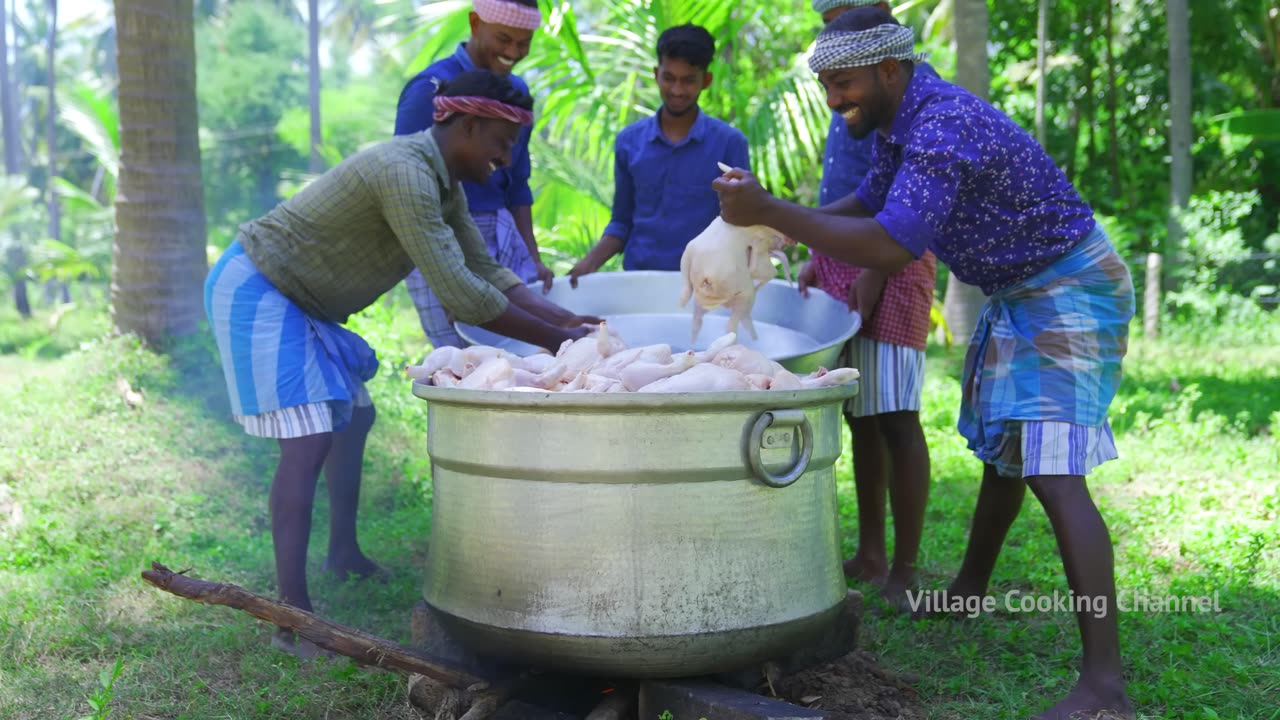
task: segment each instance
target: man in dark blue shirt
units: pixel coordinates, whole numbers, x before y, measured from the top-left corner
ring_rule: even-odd
[[[657,113],[625,127],[615,139],[614,196],[611,218],[599,243],[570,270],[570,283],[575,287],[579,276],[597,271],[608,260],[621,251],[625,270],[678,270],[685,246],[719,215],[719,203],[710,182],[721,174],[717,162],[738,166],[750,163],[746,139],[742,132],[700,111],[697,98],[713,82],[709,66],[715,51],[714,39],[704,28],[688,24],[664,30],[657,45],[658,66],[653,70],[663,104]]]
[[[854,135],[876,137],[870,172],[853,195],[816,210],[774,199],[749,172],[734,171],[715,181],[726,222],[742,225],[765,224],[835,258],[866,268],[896,272],[931,249],[958,280],[978,286],[988,295],[966,355],[957,428],[984,469],[965,557],[941,604],[917,594],[912,612],[928,615],[968,607],[986,609],[987,592],[1000,550],[1030,488],[1050,519],[1064,568],[1083,649],[1076,687],[1035,720],[1135,716],[1123,674],[1118,629],[1113,550],[1109,531],[1089,491],[1085,477],[1100,464],[1120,457],[1106,416],[1120,384],[1135,300],[1130,272],[1087,203],[1036,140],[1008,116],[961,87],[915,69],[914,33],[881,8],[859,7],[842,14],[819,35],[808,64],[826,90],[828,106],[841,112]]]
[[[454,54],[433,63],[407,83],[398,101],[395,135],[407,135],[425,130],[434,124],[432,103],[439,84],[469,70],[486,69],[509,78],[516,88],[527,93],[527,84],[511,70],[529,51],[530,40],[542,20],[535,0],[474,0],[470,21],[471,35],[468,41],[459,44]],[[526,282],[540,278],[548,291],[554,273],[542,262],[534,234],[531,209],[529,142],[531,128],[524,127],[512,152],[511,166],[495,169],[487,183],[462,182],[469,209],[492,256]],[[415,304],[423,328],[433,346],[466,346],[453,327],[452,319],[416,269],[406,279],[406,285]]]

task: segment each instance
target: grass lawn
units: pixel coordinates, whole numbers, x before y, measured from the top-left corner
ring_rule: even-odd
[[[207,342],[183,349],[172,362],[115,338],[51,359],[41,352],[0,358],[0,719],[75,719],[92,713],[91,697],[121,718],[413,718],[400,677],[347,663],[307,664],[267,649],[268,628],[242,613],[183,601],[148,587],[138,576],[153,560],[270,595],[275,589],[265,491],[276,453],[273,442],[248,438],[228,418],[223,382]],[[1221,612],[1126,612],[1119,621],[1130,690],[1143,718],[1280,718],[1280,440],[1280,347],[1197,347],[1135,342],[1112,417],[1122,457],[1100,468],[1090,482],[1115,540],[1118,587],[1132,594],[1218,595]],[[421,356],[420,333],[410,310],[395,303],[375,306],[355,322],[383,356],[384,369],[370,386],[380,413],[368,454],[361,514],[362,538],[369,553],[399,573],[386,588],[338,583],[320,572],[328,518],[323,486],[318,498],[311,553],[312,596],[319,614],[390,639],[406,642],[429,532],[429,464],[425,456],[425,412],[395,370],[403,360]],[[918,687],[932,718],[1022,718],[1044,707],[1073,684],[1080,645],[1070,614],[998,612],[971,620],[918,623],[877,613],[871,603],[860,642],[892,670],[921,676]],[[931,353],[923,414],[932,457],[933,483],[921,560],[925,588],[943,588],[962,557],[980,469],[954,431],[959,354]],[[996,570],[994,594],[1067,592],[1046,517],[1030,494]],[[851,552],[856,518],[847,444],[839,475],[847,553]],[[139,407],[124,402],[120,378],[144,396]],[[101,682],[119,662],[120,673],[108,692]]]

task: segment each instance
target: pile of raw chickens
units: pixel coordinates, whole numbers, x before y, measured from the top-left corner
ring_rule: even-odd
[[[723,335],[701,352],[674,353],[667,343],[630,348],[603,323],[595,333],[575,341],[566,341],[554,355],[545,352],[522,357],[492,346],[442,347],[431,351],[420,365],[405,367],[406,373],[416,382],[438,386],[467,389],[542,392],[616,392],[673,393],[708,391],[797,390],[853,383],[860,375],[854,368],[820,369],[803,377],[795,375],[757,351],[736,343],[736,332]]]

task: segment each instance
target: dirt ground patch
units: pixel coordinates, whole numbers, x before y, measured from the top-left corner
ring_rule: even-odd
[[[786,701],[826,712],[828,720],[924,720],[927,716],[917,693],[910,683],[914,678],[899,675],[880,667],[873,655],[865,651],[856,650],[832,662],[816,666],[786,677],[773,686],[779,697]]]

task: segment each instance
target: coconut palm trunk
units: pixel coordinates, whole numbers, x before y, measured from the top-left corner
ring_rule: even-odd
[[[990,81],[987,51],[989,18],[985,0],[955,0],[954,8],[956,63],[956,82],[984,100],[988,98]],[[952,275],[948,279],[944,302],[944,317],[948,327],[958,342],[966,345],[972,334],[985,297],[979,288],[961,282]]]
[[[0,0],[0,121],[3,125],[4,163],[6,176],[15,176],[21,174],[21,140],[19,132],[19,117],[16,104],[16,91],[8,59],[8,3]],[[21,272],[27,261],[25,249],[16,239],[7,249],[3,259],[5,270],[12,280],[14,305],[20,316],[26,318],[32,316],[26,281]]]
[[[319,0],[308,0],[309,14],[308,18],[309,40],[309,94],[310,116],[310,172],[318,174],[324,171],[325,164],[320,152],[322,141],[322,134],[320,100],[321,79],[319,49],[320,20],[319,15]]]
[[[1191,151],[1192,133],[1191,81],[1189,9],[1187,0],[1169,0],[1166,7],[1169,42],[1169,93],[1170,131],[1169,135],[1170,169],[1170,212],[1168,220],[1168,241],[1165,247],[1166,254],[1176,252],[1185,234],[1176,213],[1187,207],[1191,196],[1193,172]],[[1148,259],[1144,306],[1144,333],[1153,336],[1158,333],[1162,256],[1153,252]]]
[[[111,294],[113,322],[119,331],[135,333],[154,346],[163,347],[168,339],[195,332],[203,316],[202,285],[207,270],[205,221],[197,119],[193,6],[190,0],[115,0],[121,155],[116,207],[117,232],[114,244]]]
[[[1048,23],[1050,0],[1039,0],[1038,7],[1037,34],[1037,76],[1035,114],[1035,129],[1036,137],[1042,147],[1048,148],[1047,138],[1046,119],[1047,78],[1048,70],[1047,61],[1048,39]]]

